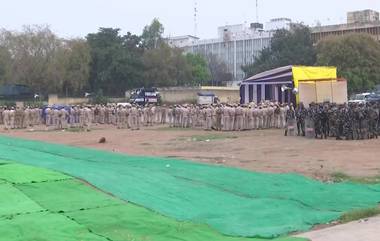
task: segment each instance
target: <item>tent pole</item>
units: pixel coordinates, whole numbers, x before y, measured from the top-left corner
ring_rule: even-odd
[[[313,82],[315,83],[315,89],[316,99],[316,103],[318,103],[318,98],[317,85],[317,81]]]
[[[334,97],[333,84],[333,80],[331,80],[330,84],[331,82],[331,93],[332,103],[334,103]]]

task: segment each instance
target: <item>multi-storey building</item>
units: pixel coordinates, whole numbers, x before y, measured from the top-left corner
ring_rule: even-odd
[[[247,65],[253,63],[255,59],[260,53],[264,48],[270,47],[270,40],[273,33],[267,32],[258,32],[258,33],[245,36],[234,37],[230,37],[227,39],[220,39],[200,40],[195,44],[187,48],[187,52],[197,53],[207,57],[207,56],[214,55],[218,59],[226,64],[229,72],[232,73],[233,80],[243,80],[245,76],[241,66]]]
[[[201,40],[196,37],[190,35],[170,38],[166,41],[172,46],[182,48],[187,52],[196,53],[200,54],[206,57],[213,55],[225,63],[229,71],[233,77],[232,81],[242,81],[245,77],[242,66],[248,65],[254,62],[256,58],[264,48],[270,47],[270,41],[276,30],[281,29],[290,29],[292,24],[290,19],[284,18],[276,18],[265,24],[265,30],[263,25],[259,23],[231,25],[222,26],[218,28],[218,37],[214,39]],[[312,27],[312,39],[315,44],[319,41],[327,37],[332,36],[343,35],[351,33],[366,33],[372,36],[380,42],[380,28],[379,13],[372,10],[365,10],[363,11],[351,12],[347,14],[347,24],[343,24]]]
[[[321,40],[326,38],[330,36],[337,36],[344,35],[352,33],[365,33],[370,35],[376,40],[380,41],[380,26],[379,13],[375,11],[371,10],[365,10],[363,11],[349,12],[347,15],[347,23],[345,24],[330,25],[313,27],[312,30],[312,38],[314,43],[318,43]]]
[[[168,38],[167,42],[172,46],[183,48],[187,52],[200,54],[206,57],[213,55],[226,64],[228,70],[232,75],[234,81],[240,81],[244,79],[245,75],[242,69],[243,66],[253,63],[255,59],[263,49],[269,47],[271,38],[273,35],[275,30],[282,28],[290,28],[290,19],[281,18],[283,19],[275,19],[268,23],[267,22],[268,27],[264,32],[263,28],[263,24],[257,23],[247,24],[229,25],[218,27],[218,37],[214,39],[200,40],[192,36],[187,36]]]
[[[379,21],[379,12],[373,10],[367,9],[368,10],[358,11],[348,12],[347,15],[347,22],[348,24],[361,23],[365,23]]]

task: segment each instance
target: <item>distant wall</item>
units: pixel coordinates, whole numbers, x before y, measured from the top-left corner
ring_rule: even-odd
[[[56,94],[50,94],[48,97],[48,104],[51,105],[58,104],[67,105],[71,105],[88,103],[89,99],[87,98],[77,98],[65,97],[61,98]]]
[[[64,97],[58,97],[58,95],[54,94],[50,94],[48,97],[48,104],[51,105],[57,104],[68,105],[86,104],[89,102],[89,98],[82,98]],[[108,98],[109,102],[114,103],[125,102],[126,100],[126,98]]]
[[[240,103],[240,91],[239,87],[212,87],[204,86],[203,88],[202,86],[202,91],[215,93],[214,94],[219,98],[221,102],[226,103]]]
[[[223,87],[201,86],[203,87],[180,87],[164,88],[160,88],[159,91],[161,95],[163,103],[197,103],[197,94],[200,92],[208,92],[213,93],[219,98],[221,102],[231,103],[235,103],[240,101],[240,97],[239,88]]]
[[[194,88],[190,87],[190,88],[181,87],[181,88],[174,87],[172,88],[160,88],[159,90],[161,97],[163,103],[195,103],[197,99],[197,94],[200,90],[200,88]]]
[[[228,103],[240,103],[240,95],[239,88],[231,87],[220,87],[204,86],[202,87],[180,87],[160,88],[159,90],[163,103],[171,104],[178,103],[197,103],[198,92],[206,92],[213,93],[219,98],[221,102]],[[48,105],[58,104],[69,105],[84,104],[89,102],[89,98],[79,98],[63,97],[59,97],[55,94],[49,94]],[[110,98],[109,100],[112,102],[124,102],[126,98]],[[126,96],[129,94],[126,92]]]

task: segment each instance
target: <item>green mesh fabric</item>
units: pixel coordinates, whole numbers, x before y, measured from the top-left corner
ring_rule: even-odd
[[[0,203],[0,210],[7,210],[7,216],[0,216],[0,241],[107,241],[176,241],[180,240],[187,241],[265,241],[261,239],[236,238],[225,236],[217,232],[206,225],[187,222],[180,222],[135,205],[125,203],[95,189],[76,180],[60,180],[56,181],[52,180],[48,182],[20,184],[8,184],[0,185],[1,194]],[[2,174],[15,174],[14,178],[20,178],[21,172],[15,172],[10,169],[5,169]],[[273,241],[302,241],[305,239],[283,237]],[[29,171],[49,175],[49,170],[33,168]],[[10,165],[22,169],[23,165]],[[20,198],[13,198],[15,192]],[[58,174],[51,171],[50,175]],[[41,206],[34,204],[38,202]]]
[[[43,213],[36,213],[18,216],[11,219],[0,220],[0,240],[3,241],[108,241],[110,240],[92,233],[85,227],[76,223],[63,215],[55,214],[45,212]]]
[[[109,238],[110,240],[115,241],[176,241],[180,240],[185,241],[261,241],[266,241],[263,239],[253,239],[225,236],[211,229],[206,225],[183,222],[178,222],[142,208],[135,205],[127,204],[129,205],[114,206],[68,213],[67,215],[72,218],[77,222],[90,228],[93,232]],[[288,238],[283,238],[273,239],[273,241],[302,241],[302,239]]]
[[[100,207],[119,204],[123,203],[123,202],[110,196],[94,191],[89,192],[89,187],[82,183],[76,180],[67,180],[63,181],[23,184],[17,185],[17,188],[27,195],[29,197],[34,200],[44,208],[54,212],[65,212]]]
[[[13,186],[9,184],[0,184],[0,219],[9,217],[25,213],[34,212],[38,212],[44,209],[32,200],[28,198],[28,197]],[[1,237],[1,231],[0,234]]]
[[[237,236],[271,238],[294,231],[301,231],[306,230],[316,224],[329,222],[339,217],[343,212],[359,208],[369,207],[377,205],[380,200],[380,187],[375,185],[357,185],[349,183],[337,184],[324,184],[298,175],[286,174],[263,174],[219,166],[206,165],[179,160],[149,157],[140,157],[124,155],[93,150],[4,137],[0,137],[0,159],[11,160],[63,172],[84,179],[99,188],[116,196],[178,220],[207,224],[226,235]]]
[[[70,179],[71,177],[60,173],[40,168],[29,166],[17,164],[7,164],[5,165],[0,165],[0,180],[5,180],[5,181],[18,184],[23,183],[42,182],[59,180]]]

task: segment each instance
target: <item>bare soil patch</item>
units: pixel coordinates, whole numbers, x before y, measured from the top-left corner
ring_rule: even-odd
[[[172,129],[165,127],[159,127],[145,128],[139,131],[119,130],[112,126],[96,126],[91,132],[53,131],[44,131],[37,128],[33,131],[23,130],[7,131],[0,131],[1,134],[30,139],[99,149],[135,155],[147,155],[187,159],[202,162],[248,169],[253,171],[279,173],[297,173],[324,180],[329,179],[331,174],[339,172],[356,177],[376,176],[380,174],[380,140],[346,141],[306,139],[299,137],[285,137],[282,130],[270,130],[239,132],[209,132],[201,130],[177,129]],[[107,139],[106,143],[99,143],[99,139],[103,137]]]

